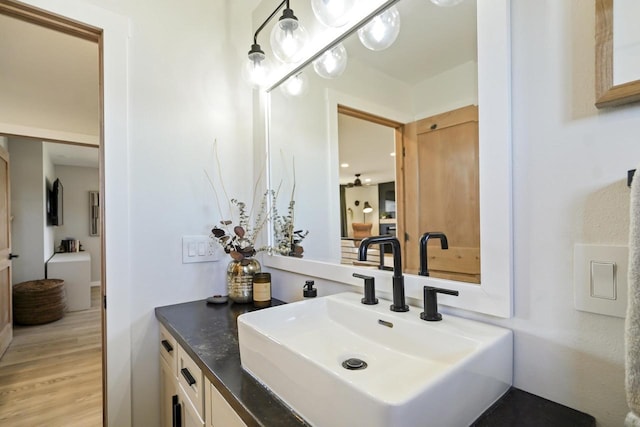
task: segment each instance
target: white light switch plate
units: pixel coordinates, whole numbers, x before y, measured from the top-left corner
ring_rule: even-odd
[[[189,235],[182,237],[182,262],[185,263],[211,262],[220,260],[222,250],[219,245],[212,240],[208,235]]]
[[[576,244],[574,248],[574,295],[575,309],[622,318],[626,317],[627,298],[628,246],[612,246]]]

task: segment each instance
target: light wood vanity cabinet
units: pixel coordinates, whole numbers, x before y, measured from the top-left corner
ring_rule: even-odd
[[[207,378],[205,381],[205,387],[206,427],[246,427],[246,425],[239,416],[211,382]]]
[[[160,393],[161,427],[246,427],[246,425],[218,391],[204,375],[200,368],[164,327],[160,324]]]

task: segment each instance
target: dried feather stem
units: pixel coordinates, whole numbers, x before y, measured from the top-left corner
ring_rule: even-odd
[[[231,216],[230,220],[233,222],[233,210],[231,201],[227,193],[222,175],[222,170],[219,157],[218,150],[218,143],[216,138],[214,141],[214,151],[218,172],[220,183],[224,196],[228,203],[229,212]]]

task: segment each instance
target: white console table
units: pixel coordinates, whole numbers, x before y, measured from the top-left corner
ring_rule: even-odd
[[[56,253],[47,263],[47,278],[55,278],[64,280],[64,285],[67,297],[67,311],[76,311],[89,309],[91,305],[91,255],[87,252],[72,252],[68,253]]]

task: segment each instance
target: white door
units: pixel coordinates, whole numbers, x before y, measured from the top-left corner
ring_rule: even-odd
[[[4,354],[12,339],[12,300],[11,267],[10,204],[10,194],[9,155],[7,151],[0,147],[0,357]]]

